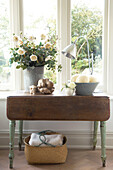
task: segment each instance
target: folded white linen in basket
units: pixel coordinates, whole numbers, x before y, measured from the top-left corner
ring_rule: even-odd
[[[51,144],[52,145],[59,146],[57,145],[62,145],[63,143],[63,136],[59,134],[56,134],[52,135],[47,135],[42,136],[41,137],[41,139],[47,143]],[[40,135],[35,133],[33,133],[32,132],[31,137],[29,141],[29,145],[34,146],[39,146],[37,145],[44,146],[49,146],[45,144],[41,144],[42,142],[39,137]],[[44,137],[44,136],[45,136],[45,140]]]

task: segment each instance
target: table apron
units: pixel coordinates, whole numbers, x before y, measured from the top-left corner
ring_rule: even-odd
[[[69,97],[71,96],[65,97],[49,97],[45,96],[47,97],[34,97],[36,98],[30,97],[8,97],[7,100],[7,115],[8,119],[13,120],[46,120],[71,121],[104,121],[108,120],[110,116],[109,103],[109,98],[105,97]]]

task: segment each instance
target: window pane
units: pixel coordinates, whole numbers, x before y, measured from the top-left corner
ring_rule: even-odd
[[[101,83],[102,81],[102,40],[103,22],[104,2],[104,0],[72,0],[71,3],[71,28],[72,42],[74,42],[76,38],[80,36],[85,36],[88,40],[89,44],[89,48],[90,58],[92,53],[93,53],[93,75],[95,75]],[[76,47],[77,47],[76,54],[76,59],[72,60],[72,72],[71,70],[72,75],[76,73],[88,73],[89,69],[88,68],[88,61],[87,44],[84,38],[80,38],[77,40]]]
[[[33,35],[38,39],[36,40],[40,41],[40,35],[42,34],[46,34],[44,35],[50,34],[51,37],[54,34],[56,34],[56,14],[57,0],[43,0],[39,1],[35,0],[23,0],[24,4],[24,34],[30,36],[28,35]],[[56,82],[56,76],[55,72],[54,74],[50,71],[49,70],[45,70],[45,77],[47,77],[53,81],[55,84]]]
[[[9,66],[9,61],[8,63],[10,55],[9,54],[10,41],[9,26],[9,1],[7,0],[0,0],[0,90],[7,90],[11,88],[11,75],[10,77],[11,72],[11,68]]]

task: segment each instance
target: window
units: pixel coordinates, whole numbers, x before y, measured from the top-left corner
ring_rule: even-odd
[[[89,47],[90,57],[91,59],[93,54],[93,75],[95,75],[102,84],[102,57],[103,59],[102,52],[102,41],[103,25],[104,5],[104,0],[99,0],[101,1],[95,0],[96,1],[86,0],[71,0],[71,30],[72,42],[75,41],[76,38],[80,36],[84,36],[88,39],[89,43]],[[71,62],[72,69],[71,72],[72,75],[76,73],[89,73],[89,71],[88,67],[89,67],[88,61],[87,46],[87,42],[83,39],[85,38],[80,38],[77,42],[76,44],[77,48],[76,55],[76,59]],[[90,64],[92,67],[92,62]]]
[[[104,61],[104,75],[105,89],[111,93],[112,91],[112,84],[113,84],[111,76],[112,76],[112,40],[112,9],[112,0],[107,1],[102,0],[98,1],[98,0],[93,1],[89,0],[43,0],[39,1],[35,0],[29,1],[31,0],[10,0],[12,1],[4,0],[0,0],[0,90],[6,90],[11,89],[12,85],[12,79],[15,83],[16,81],[15,86],[18,90],[22,88],[22,76],[23,76],[21,71],[14,71],[12,77],[12,69],[8,66],[9,54],[8,50],[10,46],[10,37],[9,31],[11,31],[11,34],[15,32],[18,36],[21,30],[26,34],[32,34],[38,37],[43,31],[47,34],[50,28],[53,32],[57,30],[59,41],[58,43],[59,47],[59,63],[61,63],[63,68],[61,74],[58,73],[58,77],[50,72],[46,72],[45,77],[52,77],[55,83],[59,84],[59,89],[61,89],[63,83],[67,82],[70,78],[75,72],[81,72],[87,70],[88,66],[87,62],[86,43],[80,48],[84,41],[82,38],[77,41],[77,61],[71,61],[62,55],[61,54],[62,49],[68,45],[76,38],[72,36],[76,34],[77,37],[82,34],[85,35],[90,33],[97,29],[97,32],[92,37],[88,38],[89,42],[90,50],[90,57],[93,52],[94,60],[94,74],[98,75],[100,80],[102,77],[102,61]],[[80,11],[84,10],[84,17],[83,15],[82,20],[78,18],[80,13]],[[9,27],[9,7],[10,9],[10,14],[11,30]],[[92,16],[87,18],[87,11]],[[80,27],[81,23],[84,24],[84,29]],[[87,24],[85,24],[86,20],[83,19],[85,16],[87,19]],[[104,48],[102,50],[102,41],[103,39]],[[103,29],[104,27],[104,36],[102,36]],[[104,25],[103,22],[103,12],[104,14]],[[74,21],[75,19],[78,19],[75,24]],[[104,60],[102,51],[104,51]],[[79,29],[78,33],[76,29]],[[83,58],[83,61],[80,60]],[[79,12],[75,11],[78,10]],[[7,3],[10,2],[10,4]]]
[[[10,53],[9,55],[10,39],[10,35],[9,18],[9,5],[8,0],[0,0],[0,90],[7,90],[11,89],[11,67],[9,67],[8,60],[9,62]]]
[[[56,34],[56,22],[57,10],[56,12],[57,6],[57,0],[41,0],[40,2],[36,0],[32,0],[32,6],[31,4],[31,0],[23,0],[24,18],[24,32],[25,36],[27,34],[28,36],[33,35],[38,38],[36,39],[39,40],[40,40],[40,35],[42,34],[50,36],[53,36],[53,34]],[[51,79],[55,84],[56,82],[56,73],[53,74],[51,71],[45,69],[44,74],[45,72],[45,77]]]

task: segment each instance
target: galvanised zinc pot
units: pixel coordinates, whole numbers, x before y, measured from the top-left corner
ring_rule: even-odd
[[[40,66],[42,67],[38,67],[30,68],[30,67],[24,70],[24,86],[25,92],[29,92],[29,86],[33,85],[37,86],[38,80],[43,78],[44,72],[44,66]]]

